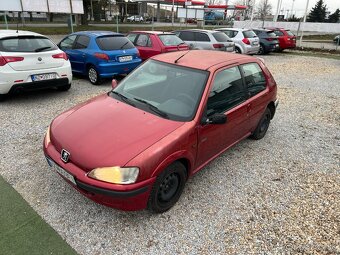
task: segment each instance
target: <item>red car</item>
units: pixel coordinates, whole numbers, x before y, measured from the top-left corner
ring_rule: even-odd
[[[178,36],[173,33],[166,32],[152,31],[134,31],[127,34],[127,38],[132,42],[139,51],[141,59],[145,60],[151,57],[162,53],[176,51],[189,50],[189,46],[184,43]]]
[[[289,30],[288,30],[281,28],[275,28],[271,27],[269,28],[265,28],[268,29],[273,30],[273,31],[278,37],[279,43],[279,47],[278,51],[282,51],[285,49],[297,48],[296,47],[296,36]]]
[[[117,82],[113,80],[113,88],[109,93],[98,96],[63,113],[53,120],[44,139],[44,152],[49,165],[77,190],[94,201],[108,206],[125,210],[137,210],[147,208],[158,213],[166,211],[176,203],[182,192],[187,179],[205,167],[208,163],[233,145],[250,136],[257,140],[264,137],[278,105],[276,82],[262,61],[254,57],[217,51],[201,51],[176,52],[158,55],[147,61],[132,72],[117,87]]]

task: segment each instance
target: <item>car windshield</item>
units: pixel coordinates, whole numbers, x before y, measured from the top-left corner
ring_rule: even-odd
[[[225,33],[221,32],[215,32],[217,33],[212,33],[213,37],[217,40],[215,41],[222,42],[228,42],[230,40],[228,36]]]
[[[10,37],[4,38],[0,40],[0,51],[7,52],[38,52],[56,50],[57,46],[47,38],[46,37],[34,36],[21,36],[17,37]]]
[[[120,50],[125,49],[129,49],[134,48],[134,46],[129,39],[123,36],[117,36],[113,35],[111,36],[106,36],[98,37],[96,40],[97,43],[100,49],[106,51]]]
[[[251,30],[246,30],[248,31],[243,31],[243,34],[245,38],[253,38],[258,36]]]
[[[159,116],[173,120],[180,121],[189,121],[193,119],[196,113],[207,79],[209,73],[206,71],[188,68],[153,60],[149,60],[125,78],[109,95],[122,101],[122,96],[131,102],[137,107]]]
[[[290,30],[286,30],[287,34],[290,36],[295,36]]]
[[[180,44],[181,44],[185,43],[178,37],[174,34],[162,34],[158,35],[158,36],[162,42],[165,46],[176,46]]]

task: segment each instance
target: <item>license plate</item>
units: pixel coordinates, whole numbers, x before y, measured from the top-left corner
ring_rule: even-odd
[[[124,57],[119,57],[119,62],[124,62],[131,61],[132,60],[132,56],[122,56]]]
[[[32,75],[32,81],[38,81],[47,80],[56,79],[56,73],[49,73],[45,74],[42,74]]]
[[[73,176],[65,170],[58,165],[53,161],[49,159],[47,159],[49,166],[58,173],[71,182],[75,185],[76,185],[75,179],[74,176]]]

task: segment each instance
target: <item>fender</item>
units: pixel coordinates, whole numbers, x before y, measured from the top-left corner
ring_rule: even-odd
[[[163,170],[174,162],[180,159],[185,159],[189,162],[188,165],[188,177],[191,176],[194,159],[193,155],[190,155],[187,150],[182,150],[180,151],[174,152],[174,153],[170,155],[161,162],[153,172],[151,176],[152,177],[158,176]]]

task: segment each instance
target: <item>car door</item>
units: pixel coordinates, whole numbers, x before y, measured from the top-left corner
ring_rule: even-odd
[[[242,76],[239,68],[236,64],[236,66],[219,69],[215,74],[210,87],[211,87],[204,114],[203,115],[203,119],[207,119],[216,113],[221,113],[226,115],[227,121],[223,124],[207,124],[203,121],[198,127],[198,147],[196,163],[196,167],[198,167],[249,134],[249,130],[247,127],[248,121],[246,99],[247,98]]]
[[[152,53],[152,43],[150,37],[150,35],[146,34],[139,34],[135,41],[135,45],[139,51],[140,55],[142,60],[145,60],[153,56]]]
[[[76,72],[83,73],[87,72],[86,71],[86,68],[85,68],[87,60],[88,52],[87,54],[87,49],[90,41],[90,37],[85,35],[79,35],[76,39],[76,40],[73,46],[73,57],[74,59],[73,64],[73,68],[74,68]]]
[[[77,35],[70,35],[62,40],[58,45],[60,49],[66,53],[68,57],[71,64],[72,70],[73,71],[75,71],[74,66],[75,59],[73,50],[73,46],[77,37]]]
[[[247,92],[248,96],[247,104],[249,119],[249,130],[253,130],[257,125],[265,110],[267,106],[269,99],[268,100],[269,91],[267,81],[263,72],[261,68],[258,63],[249,63],[241,65],[241,69],[243,73],[244,78]]]

